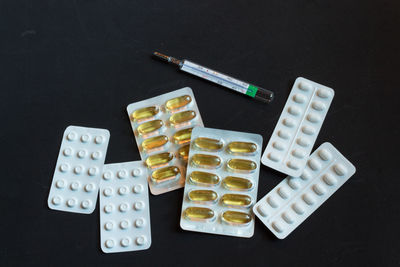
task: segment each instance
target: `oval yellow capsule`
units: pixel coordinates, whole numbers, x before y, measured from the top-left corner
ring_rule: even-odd
[[[190,208],[186,208],[183,214],[183,216],[187,219],[194,221],[203,221],[210,220],[214,218],[214,211],[208,208],[198,207],[188,207]]]
[[[159,108],[155,106],[150,106],[152,107],[147,107],[139,109],[135,111],[131,114],[131,119],[135,121],[141,121],[153,117],[158,114],[159,110]]]
[[[174,98],[173,98],[167,101],[165,104],[166,109],[170,111],[173,110],[180,108],[189,104],[192,100],[191,96],[187,95],[186,95],[178,97]]]
[[[229,170],[230,169],[231,171],[240,172],[249,172],[253,171],[257,168],[257,164],[254,161],[242,159],[230,159],[227,164]]]
[[[222,149],[223,145],[222,141],[215,139],[208,138],[202,137],[197,137],[193,142],[195,147],[201,150],[212,151],[218,151]]]
[[[168,166],[154,171],[151,176],[153,182],[158,183],[160,183],[172,180],[176,178],[180,173],[179,168],[175,166]]]
[[[219,184],[220,180],[219,176],[216,175],[216,174],[205,172],[198,171],[194,171],[190,174],[189,179],[193,184],[195,184],[205,186],[213,186]]]
[[[188,145],[185,145],[179,148],[177,153],[178,153],[179,158],[185,161],[189,160],[188,159],[190,144],[186,144]]]
[[[212,169],[220,167],[221,163],[221,158],[218,157],[218,156],[202,154],[195,154],[191,159],[191,163],[196,167]]]
[[[222,182],[222,185],[226,188],[230,190],[245,191],[249,190],[253,187],[253,183],[250,180],[243,178],[231,176],[227,176]]]
[[[235,211],[225,211],[222,215],[223,220],[228,223],[230,224],[237,225],[244,225],[250,223],[252,219],[250,215],[246,213]]]
[[[154,168],[159,167],[166,164],[172,160],[173,158],[173,154],[168,152],[164,152],[166,153],[161,153],[150,156],[145,160],[146,165],[150,168]]]
[[[251,200],[250,196],[238,194],[226,194],[222,196],[221,200],[222,204],[226,206],[239,207],[247,207],[251,204]]]
[[[189,110],[187,111],[185,111],[173,114],[169,119],[169,121],[172,125],[176,125],[187,122],[191,120],[196,117],[196,115],[195,111]]]
[[[141,135],[145,135],[153,132],[159,129],[163,126],[163,121],[161,120],[154,120],[152,121],[146,122],[142,124],[139,125],[137,129],[139,134]]]
[[[166,144],[168,141],[169,140],[167,136],[163,135],[160,136],[152,137],[144,140],[142,143],[142,148],[147,151],[153,149],[160,147]]]
[[[216,201],[218,197],[217,193],[211,190],[193,190],[188,193],[188,197],[190,201],[197,202],[205,203],[206,202],[214,202]]]
[[[228,144],[227,149],[228,153],[235,154],[250,154],[254,153],[257,149],[257,145],[253,143],[249,142],[232,142]]]
[[[172,137],[172,139],[173,143],[178,144],[183,144],[191,141],[191,135],[193,128],[188,128],[186,129],[180,130],[175,133]]]

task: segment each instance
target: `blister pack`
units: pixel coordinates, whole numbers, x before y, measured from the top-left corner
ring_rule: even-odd
[[[155,97],[128,105],[127,110],[141,157],[148,170],[149,175],[148,180],[151,193],[156,195],[174,190],[184,186],[186,169],[190,138],[193,127],[198,126],[204,126],[191,88],[186,87],[181,89]]]
[[[104,163],[110,135],[109,131],[104,129],[90,128],[74,126],[68,126],[64,132],[62,141],[48,199],[48,205],[50,209],[79,213],[91,214],[94,211],[96,204],[101,173]]]
[[[108,253],[122,252],[142,250],[148,249],[151,244],[151,237],[149,199],[147,184],[147,171],[143,168],[141,160],[140,161],[129,162],[104,165],[100,187],[100,230],[101,248],[103,252]]]
[[[255,134],[199,127],[196,127],[192,132],[186,183],[185,185],[180,224],[182,229],[193,231],[241,237],[251,237],[254,232],[254,215],[251,209],[257,198],[257,192],[260,167],[259,163],[262,146],[262,136]]]
[[[338,151],[329,143],[324,143],[310,156],[304,169],[300,177],[288,177],[279,184],[265,196],[256,203],[253,208],[255,214],[278,238],[283,239],[295,229],[323,203],[354,174],[356,170],[354,166]]]
[[[262,164],[281,172],[294,177],[300,176],[310,154],[331,103],[334,96],[334,90],[325,86],[319,84],[303,78],[297,78],[276,126],[261,159]]]

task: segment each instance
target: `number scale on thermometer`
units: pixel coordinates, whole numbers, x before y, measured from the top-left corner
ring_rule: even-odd
[[[185,59],[181,60],[168,56],[162,54],[155,51],[153,55],[168,62],[175,64],[179,66],[180,70],[190,73],[201,78],[205,79],[236,91],[267,103],[271,102],[273,99],[273,92],[263,88],[241,81],[221,73],[197,64]]]

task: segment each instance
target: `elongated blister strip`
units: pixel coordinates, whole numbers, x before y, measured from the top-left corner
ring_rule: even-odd
[[[261,135],[199,127],[195,127],[192,132],[188,166],[180,224],[182,229],[192,231],[241,237],[251,237],[254,232],[254,215],[251,208],[256,201],[260,166],[259,161],[261,156],[262,140]]]
[[[283,239],[295,229],[323,203],[355,173],[356,169],[346,158],[329,143],[324,143],[309,157],[307,164],[300,177],[287,177],[265,196],[254,205],[253,210],[256,215],[278,238]]]
[[[110,136],[109,130],[103,129],[91,128],[75,126],[68,126],[64,132],[62,141],[50,190],[48,200],[48,205],[50,209],[70,212],[90,214],[94,211],[96,204],[101,173],[103,167]]]
[[[138,148],[144,165],[147,169],[148,175],[148,182],[151,193],[156,195],[168,192],[183,187],[185,182],[185,178],[187,161],[190,139],[193,127],[198,126],[204,126],[192,91],[188,86],[181,89],[145,100],[128,105],[127,110]]]
[[[291,176],[297,177],[302,173],[317,137],[334,96],[334,90],[325,86],[319,84],[303,78],[297,78],[276,126],[264,152],[261,161],[264,165]]]
[[[102,251],[106,253],[124,252],[142,250],[148,249],[151,244],[150,212],[149,209],[149,197],[147,185],[147,173],[141,161],[128,162],[104,165],[100,187],[100,239]]]

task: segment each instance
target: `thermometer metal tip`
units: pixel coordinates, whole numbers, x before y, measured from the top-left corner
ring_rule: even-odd
[[[268,103],[272,101],[274,97],[274,93],[272,91],[244,82],[221,73],[202,66],[190,61],[185,59],[181,60],[163,54],[158,52],[154,52],[153,55],[158,58],[169,63],[173,64],[178,65],[180,70],[187,72],[199,77],[210,81],[233,90],[264,102]]]
[[[181,60],[179,60],[173,57],[169,56],[163,54],[158,52],[154,52],[153,55],[154,56],[160,59],[169,63],[170,63],[178,65],[181,63]]]

